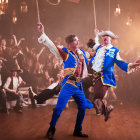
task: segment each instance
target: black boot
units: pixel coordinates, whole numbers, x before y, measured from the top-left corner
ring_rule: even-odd
[[[17,105],[13,108],[14,110],[14,111],[18,113],[22,113],[22,106]]]
[[[105,119],[104,120],[105,122],[108,121],[109,117],[110,119],[110,114],[114,109],[115,108],[111,105],[107,107],[105,107],[105,114],[104,112]]]
[[[30,87],[29,90],[29,97],[31,101],[32,107],[32,108],[36,108],[35,100],[33,94],[32,90],[31,89]]]
[[[86,134],[84,134],[80,131],[78,131],[74,130],[73,135],[73,136],[80,137],[88,138],[88,135]]]
[[[54,127],[50,126],[45,137],[45,138],[52,139],[53,139],[55,132],[56,129]]]
[[[101,99],[95,99],[97,100],[93,101],[93,105],[94,105],[96,111],[96,115],[102,115],[103,113],[102,106],[103,108],[103,103]]]

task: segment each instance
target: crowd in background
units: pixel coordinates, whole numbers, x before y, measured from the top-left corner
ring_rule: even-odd
[[[3,85],[6,79],[10,74],[10,70],[12,69],[13,65],[17,64],[22,69],[22,73],[20,73],[20,74],[25,81],[26,81],[27,85],[32,86],[35,91],[38,89],[36,88],[45,88],[49,86],[49,85],[57,80],[57,75],[60,71],[62,68],[62,61],[59,60],[54,57],[45,47],[41,47],[37,48],[29,46],[25,46],[25,43],[23,42],[27,41],[23,38],[21,38],[18,42],[15,35],[13,35],[9,42],[5,39],[2,39],[1,42],[0,47],[0,51],[1,71],[1,81]]]
[[[48,87],[49,85],[57,80],[57,75],[63,67],[63,65],[62,61],[55,58],[49,51],[49,50],[42,46],[36,47],[28,45],[27,45],[25,37],[18,40],[17,39],[15,35],[13,35],[10,40],[5,39],[1,39],[0,48],[0,62],[1,82],[3,85],[6,79],[10,74],[10,71],[13,64],[18,64],[22,70],[22,74],[21,72],[20,74],[25,82],[26,81],[27,85],[32,86],[34,91],[38,93],[38,89],[43,89]],[[139,93],[140,89],[139,82],[140,71],[133,73],[126,77],[126,73],[121,71],[122,70],[117,70],[118,79],[116,92],[118,97],[122,98],[120,99],[136,100],[140,99],[140,95]],[[136,60],[140,55],[140,47],[135,48],[137,47],[132,46],[131,49],[123,50],[121,47],[121,51],[123,55],[122,58],[128,62],[132,62]],[[89,51],[87,47],[85,42],[80,40],[80,48],[81,48],[86,51],[87,50]],[[56,45],[61,46],[63,41],[61,37],[58,37],[54,42]]]

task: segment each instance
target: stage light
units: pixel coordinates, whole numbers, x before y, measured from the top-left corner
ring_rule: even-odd
[[[17,17],[13,17],[13,24],[16,24],[17,20]]]
[[[13,10],[12,15],[13,16],[12,19],[13,24],[16,24],[17,20],[16,12],[17,11]]]
[[[8,7],[8,0],[0,0],[0,15],[5,14],[6,11]]]
[[[28,11],[28,7],[26,2],[24,1],[22,1],[20,7],[21,12],[23,13],[27,13]]]
[[[115,12],[114,13],[115,16],[119,16],[121,14],[121,10],[119,5],[118,3],[118,7],[117,7]]]
[[[126,23],[127,26],[131,26],[132,24],[132,19],[129,17],[128,16]]]

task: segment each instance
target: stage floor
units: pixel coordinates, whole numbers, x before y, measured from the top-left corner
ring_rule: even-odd
[[[94,109],[88,110],[86,112],[85,118],[83,124],[83,132],[88,134],[89,136],[88,140],[140,140],[140,105],[124,103],[122,104],[118,104],[115,106],[115,110],[112,112],[110,120],[106,122],[104,122],[104,117],[102,116],[96,116],[95,113]],[[44,137],[49,126],[49,123],[51,119],[52,113],[54,106],[50,105],[52,106],[48,106],[40,107],[34,109],[26,107],[24,109],[22,114],[18,114],[14,112],[10,112],[10,114],[8,115],[0,113],[0,139],[3,140],[45,140],[45,138]],[[80,138],[74,137],[72,135],[76,119],[77,111],[76,105],[74,102],[70,102],[69,105],[69,109],[65,109],[61,115],[61,116],[58,121],[56,128],[56,132],[54,138],[56,140],[79,140],[84,138]]]

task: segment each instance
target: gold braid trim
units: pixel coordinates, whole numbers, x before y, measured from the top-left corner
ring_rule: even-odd
[[[76,82],[72,80],[69,79],[65,82],[72,85],[76,87],[77,87]]]
[[[71,74],[74,74],[75,68],[67,68],[65,69],[64,70],[64,75],[63,73],[64,77]]]

